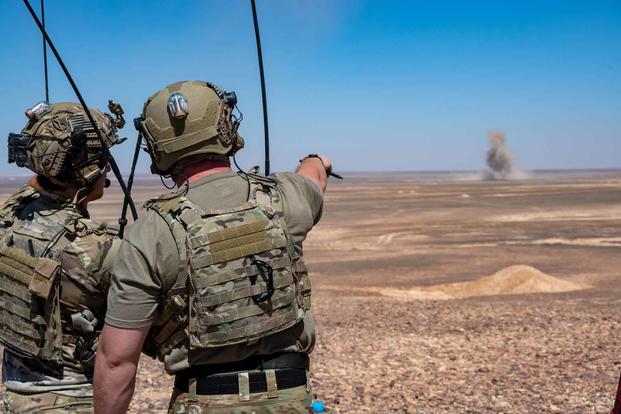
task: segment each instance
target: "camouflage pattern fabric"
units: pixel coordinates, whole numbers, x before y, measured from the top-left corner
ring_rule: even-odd
[[[175,238],[185,244],[177,248],[186,255],[188,265],[174,284],[182,289],[182,294],[174,294],[154,325],[145,348],[149,354],[157,354],[161,360],[174,348],[186,340],[188,331],[190,349],[206,349],[253,341],[287,329],[303,319],[306,311],[310,309],[310,283],[303,260],[297,253],[288,233],[284,218],[284,209],[278,187],[251,181],[249,201],[235,208],[205,211],[185,197],[157,200],[147,203],[146,207],[156,210],[169,224],[174,231],[179,228],[178,223],[182,223],[184,232]],[[185,291],[188,275],[190,279],[189,299]]]
[[[15,219],[15,215],[21,208],[21,204],[24,204],[39,197],[39,192],[33,187],[29,185],[24,185],[9,197],[0,208],[0,228],[6,228],[10,227]]]
[[[175,390],[171,398],[169,414],[295,414],[306,414],[311,413],[312,393],[306,386],[301,386],[277,391],[277,395],[270,398],[267,393],[251,393],[248,401],[240,401],[240,396],[236,394],[232,395],[192,395],[188,393],[181,393]]]
[[[0,249],[0,340],[4,345],[21,354],[58,364],[62,362],[62,333],[60,311],[60,287],[59,282],[60,264],[55,260],[41,256],[33,257],[23,250],[4,245]],[[65,230],[62,226],[55,233],[54,239]]]
[[[92,393],[91,379],[92,375],[93,352],[105,316],[106,296],[110,277],[108,269],[116,247],[113,236],[105,226],[87,218],[86,213],[67,200],[26,186],[16,192],[0,209],[0,247],[10,247],[35,257],[43,255],[52,258],[61,264],[60,281],[60,320],[62,327],[61,336],[61,364],[53,363],[21,353],[18,342],[14,344],[5,336],[5,351],[3,361],[3,381],[8,390],[25,396],[49,392],[70,397],[90,397]],[[86,309],[90,310],[96,319],[92,332],[80,332],[72,325],[72,315]],[[14,299],[6,292],[0,292],[0,307]],[[6,313],[5,317],[16,318],[24,316]]]
[[[114,264],[113,275],[105,321],[110,325],[126,329],[134,329],[145,325],[145,321],[165,322],[171,296],[187,295],[188,287],[176,283],[181,271],[186,267],[185,246],[175,240],[184,240],[186,236],[185,230],[179,221],[172,229],[156,210],[149,209],[130,227],[119,249],[118,257]],[[196,365],[220,364],[239,361],[258,355],[272,355],[289,352],[311,353],[315,342],[315,325],[311,310],[307,310],[302,321],[290,328],[261,339],[254,343],[242,343],[225,347],[190,351],[183,343],[165,355],[164,362],[167,373],[174,375]],[[318,187],[308,179],[293,173],[280,173],[270,177],[277,182],[282,194],[287,229],[298,255],[302,255],[302,242],[321,214],[322,199]],[[248,182],[236,172],[231,171],[213,174],[190,183],[186,197],[206,211],[226,209],[244,204],[248,198]],[[180,244],[184,250],[179,251]]]
[[[36,414],[40,413],[51,414],[91,414],[94,413],[92,397],[70,397],[52,393],[46,393],[30,394],[21,395],[10,391],[6,391],[3,404],[3,414]]]
[[[57,103],[52,105],[47,113],[37,120],[31,120],[22,131],[23,136],[30,137],[27,147],[27,156],[23,163],[18,164],[46,177],[57,185],[65,188],[73,184],[77,184],[82,187],[93,184],[102,173],[108,163],[102,157],[102,143],[99,139],[82,106],[74,103]],[[116,126],[112,120],[111,116],[96,109],[90,109],[91,114],[98,126],[104,140],[103,145],[109,148],[118,143],[119,139]]]

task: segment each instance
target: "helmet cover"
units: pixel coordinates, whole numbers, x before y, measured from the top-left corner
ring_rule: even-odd
[[[108,163],[103,151],[102,144],[81,105],[74,103],[56,103],[32,117],[27,125],[21,132],[21,139],[26,140],[25,145],[26,153],[22,162],[17,162],[18,166],[24,166],[36,173],[44,176],[55,184],[65,188],[72,187],[87,187],[93,184],[103,173]],[[103,145],[109,148],[120,142],[115,125],[111,116],[96,109],[89,110],[97,125],[104,141]],[[18,137],[15,133],[10,135]]]
[[[234,94],[227,93],[211,83],[200,81],[183,81],[172,84],[157,92],[145,102],[140,127],[147,144],[147,149],[152,159],[151,172],[162,175],[170,174],[173,166],[177,167],[183,164],[183,160],[189,161],[201,156],[208,157],[209,154],[224,157],[232,155],[244,146],[244,142],[237,130],[239,123],[235,121],[232,113],[236,102]]]

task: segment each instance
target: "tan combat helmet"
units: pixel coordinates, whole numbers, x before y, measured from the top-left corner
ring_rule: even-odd
[[[237,100],[234,92],[226,92],[211,83],[200,81],[182,81],[170,85],[151,96],[145,103],[140,124],[140,128],[145,138],[152,161],[151,170],[154,174],[166,175],[171,174],[173,167],[179,167],[184,164],[180,160],[192,160],[199,156],[215,155],[223,158],[232,155],[244,146],[244,142],[237,130],[241,119],[236,118],[233,113]]]
[[[108,161],[102,150],[102,144],[81,105],[76,103],[58,103],[50,105],[42,101],[26,112],[29,122],[20,134],[9,134],[9,163],[14,162],[20,167],[25,167],[47,178],[53,183],[64,188],[82,188],[89,187],[97,181],[107,167]],[[101,132],[105,144],[108,148],[123,141],[118,138],[115,122],[111,116],[96,109],[89,110]]]

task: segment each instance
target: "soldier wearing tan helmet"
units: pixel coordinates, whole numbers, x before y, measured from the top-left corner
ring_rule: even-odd
[[[233,115],[237,97],[207,82],[189,81],[172,84],[146,100],[140,125],[152,160],[151,168],[154,173],[171,176],[180,188],[146,203],[146,213],[128,230],[114,265],[105,326],[99,346],[95,380],[95,403],[98,414],[125,413],[132,396],[140,350],[163,361],[167,372],[175,377],[169,413],[309,413],[312,399],[308,377],[309,359],[315,340],[310,283],[302,255],[302,241],[321,216],[323,197],[331,164],[326,157],[314,155],[303,158],[295,173],[282,173],[264,177],[233,171],[228,159],[244,146],[238,131],[239,119]]]
[[[49,104],[42,102],[27,112],[29,120],[21,134],[9,134],[9,160],[36,173],[29,183],[18,190],[0,208],[0,341],[4,347],[3,365],[4,413],[93,413],[92,394],[92,378],[96,346],[105,311],[105,297],[109,283],[109,260],[116,246],[115,239],[105,225],[89,219],[87,204],[103,196],[109,162],[102,153],[102,145],[109,147],[119,142],[114,121],[111,116],[97,110],[90,111],[102,133],[104,143],[99,140],[82,107],[72,103]]]

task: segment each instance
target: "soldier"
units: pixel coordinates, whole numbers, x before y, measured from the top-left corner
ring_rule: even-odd
[[[0,341],[5,347],[3,359],[4,413],[92,413],[92,376],[97,339],[102,326],[106,305],[105,298],[109,283],[109,259],[118,245],[106,225],[90,220],[87,208],[87,203],[102,197],[107,180],[108,161],[102,152],[102,146],[81,105],[72,103],[39,104],[26,113],[30,120],[20,134],[9,134],[9,161],[28,168],[38,174],[11,196],[0,209]],[[90,110],[108,147],[120,142],[112,118],[97,110]]]
[[[106,321],[99,346],[95,378],[95,404],[98,414],[125,413],[133,393],[137,365],[141,351],[164,362],[167,372],[176,377],[169,413],[309,413],[312,399],[308,377],[309,357],[315,342],[314,322],[310,309],[310,284],[302,256],[302,241],[321,216],[323,197],[331,164],[325,156],[311,155],[303,159],[296,173],[285,173],[262,177],[232,170],[228,159],[245,145],[238,132],[239,120],[231,114],[236,107],[236,95],[203,81],[186,81],[173,84],[157,92],[146,101],[140,124],[152,161],[151,172],[173,178],[179,189],[145,203],[146,212],[128,231],[113,267]]]

